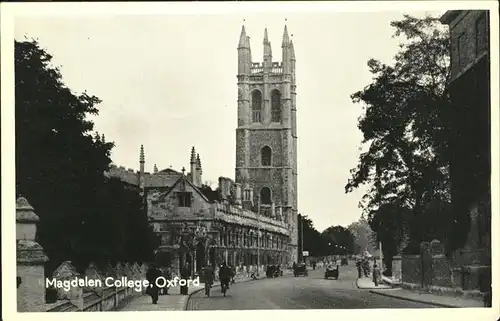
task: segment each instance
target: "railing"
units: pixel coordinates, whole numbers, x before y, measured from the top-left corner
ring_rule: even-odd
[[[271,218],[262,216],[255,213],[251,211],[242,209],[234,206],[221,204],[215,204],[215,208],[216,212],[221,213],[227,215],[231,215],[238,216],[249,221],[245,222],[252,225],[259,225],[263,229],[274,230],[279,233],[288,234],[287,224],[281,221],[275,220]]]
[[[281,66],[273,66],[271,70],[271,73],[276,74],[280,74],[284,71],[283,70]]]
[[[258,66],[260,67],[252,67],[251,70],[251,74],[256,74],[263,73],[264,69],[265,68]]]

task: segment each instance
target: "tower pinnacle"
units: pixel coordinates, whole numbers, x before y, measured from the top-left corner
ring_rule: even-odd
[[[250,49],[249,38],[246,33],[244,25],[243,24],[241,31],[240,38],[238,46],[238,48],[243,48]]]
[[[144,163],[145,162],[144,149],[143,145],[141,143],[140,152],[140,163]]]
[[[272,57],[272,51],[271,44],[268,39],[268,32],[266,27],[264,33],[264,38],[263,42],[264,48],[263,55],[264,53],[264,61],[269,60],[269,64]]]
[[[202,167],[200,157],[198,153],[197,155],[197,160],[196,158],[197,164],[197,168],[199,171],[200,176],[202,173]]]
[[[283,35],[282,47],[285,47],[289,46],[290,40],[288,33],[287,27],[285,24]]]
[[[193,145],[191,152],[190,163],[192,164],[196,164],[196,155],[195,148]]]

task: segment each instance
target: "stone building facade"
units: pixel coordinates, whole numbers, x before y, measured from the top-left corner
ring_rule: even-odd
[[[453,123],[455,151],[451,161],[452,201],[455,213],[470,217],[471,227],[465,247],[456,253],[456,260],[460,268],[463,289],[484,289],[491,286],[491,130],[490,113],[491,109],[490,90],[489,12],[478,10],[448,10],[441,19],[442,23],[449,26],[451,41],[451,77],[448,87],[454,111]]]
[[[202,184],[202,167],[200,157],[193,146],[191,152],[189,173],[183,168],[181,172],[170,168],[158,171],[156,164],[153,173],[145,172],[145,159],[143,145],[140,150],[139,171],[112,166],[106,174],[110,177],[116,177],[133,186],[137,186],[143,194],[148,217],[156,232],[162,236],[157,257],[161,265],[171,265],[176,272],[187,262],[195,274],[205,264],[218,264],[222,261],[241,266],[273,264],[290,265],[297,260],[297,142],[295,95],[295,57],[293,45],[285,25],[282,45],[283,63],[272,62],[271,46],[265,29],[263,63],[254,63],[251,58],[249,37],[242,26],[238,50],[238,126],[236,132],[236,161],[235,180],[220,176],[217,190],[213,191]]]
[[[191,172],[177,171],[170,168],[152,173],[144,172],[144,151],[141,146],[140,170],[136,172],[113,166],[107,173],[108,177],[116,177],[133,186],[140,186],[144,196],[146,212],[155,232],[161,236],[161,244],[157,252],[158,263],[165,266],[171,266],[177,273],[187,261],[193,273],[197,273],[204,264],[218,264],[225,261],[233,265],[243,266],[273,264],[291,264],[288,253],[289,235],[288,224],[283,221],[260,215],[242,206],[241,186],[228,178],[220,177],[217,190],[213,191],[202,184],[202,173],[201,162],[193,147],[191,154]]]
[[[238,126],[236,130],[236,182],[241,184],[243,195],[242,204],[244,208],[253,210],[259,212],[262,216],[287,223],[289,228],[290,242],[287,247],[292,260],[296,261],[298,256],[297,209],[297,136],[296,99],[295,56],[293,43],[285,25],[282,41],[282,63],[273,61],[271,44],[268,38],[267,28],[265,29],[263,43],[263,62],[253,62],[251,53],[250,38],[242,26],[238,49]]]

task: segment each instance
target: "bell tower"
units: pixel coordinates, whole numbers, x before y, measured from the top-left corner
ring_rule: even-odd
[[[258,212],[263,216],[286,222],[289,228],[288,260],[290,264],[298,260],[297,197],[297,133],[295,95],[296,97],[295,72],[295,55],[293,45],[285,25],[282,40],[282,62],[273,62],[271,44],[268,38],[267,27],[264,31],[263,44],[264,48],[262,62],[252,62],[250,40],[243,25],[238,46],[238,117],[236,133],[236,158],[235,181],[242,186],[242,207]]]

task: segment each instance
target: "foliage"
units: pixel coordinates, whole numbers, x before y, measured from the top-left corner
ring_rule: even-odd
[[[365,112],[360,119],[358,127],[364,133],[363,144],[369,149],[360,155],[358,167],[351,171],[351,176],[346,186],[346,192],[350,192],[362,185],[367,184],[370,188],[360,203],[370,222],[374,220],[378,222],[391,216],[384,212],[384,204],[392,204],[404,209],[409,209],[408,217],[397,219],[398,224],[408,224],[408,229],[399,226],[397,230],[404,230],[409,233],[410,243],[409,249],[414,251],[420,242],[436,236],[435,232],[439,230],[438,238],[446,238],[446,234],[442,229],[434,229],[431,234],[427,228],[433,226],[434,220],[424,213],[430,203],[441,202],[445,208],[450,201],[449,181],[450,137],[451,107],[446,89],[446,84],[449,77],[449,35],[435,18],[427,17],[420,19],[405,15],[403,20],[390,23],[396,29],[395,36],[404,36],[392,67],[372,58],[367,64],[374,77],[373,82],[362,90],[355,93],[351,96],[354,103],[363,103]],[[384,236],[379,235],[380,239],[388,239]],[[400,211],[401,216],[408,211]],[[394,244],[387,245],[391,248]]]
[[[400,246],[403,242],[405,237],[404,225],[404,221],[407,216],[409,210],[397,204],[388,203],[382,205],[372,216],[370,222],[370,226],[376,234],[376,241],[382,243],[382,249],[385,265],[391,271],[392,259],[400,250]]]
[[[103,175],[110,165],[110,153],[115,143],[105,141],[103,136],[93,132],[94,124],[85,117],[98,114],[99,98],[86,93],[75,94],[64,84],[60,70],[51,64],[52,57],[35,40],[15,42],[15,45],[16,181],[16,196],[24,196],[32,204],[40,218],[37,237],[54,266],[65,260],[71,260],[81,270],[89,260],[98,260],[107,257],[124,260],[144,259],[152,249],[147,237],[149,226],[143,217],[142,203],[136,191],[129,191],[116,182],[107,181]],[[145,236],[145,242],[131,243]]]
[[[309,256],[315,257],[324,256],[326,248],[325,242],[326,240],[322,237],[320,232],[315,229],[312,220],[305,215],[298,214],[298,226],[299,240],[299,244],[302,244],[301,239],[303,234],[304,240],[304,251],[309,251]],[[302,228],[304,229],[302,234]]]
[[[342,226],[338,225],[339,226],[331,226],[321,233],[324,239],[327,246],[328,246],[327,255],[334,255],[349,254],[354,253],[355,248],[354,235],[346,228]]]
[[[353,236],[355,245],[354,248],[354,253],[361,253],[367,251],[373,254],[375,250],[373,246],[377,243],[373,236],[374,233],[365,217],[361,217],[358,221],[352,223],[347,227]]]
[[[221,196],[220,189],[218,188],[214,190],[212,190],[211,186],[207,185],[208,184],[203,184],[200,188],[200,190],[207,198],[210,202],[220,202],[221,200]]]

